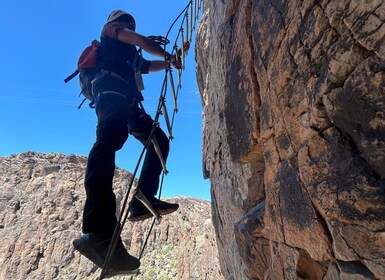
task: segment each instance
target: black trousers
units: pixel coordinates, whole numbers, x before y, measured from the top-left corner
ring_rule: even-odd
[[[96,112],[98,120],[96,132],[96,140],[89,154],[85,178],[86,201],[83,214],[83,233],[92,232],[105,237],[111,237],[117,222],[116,213],[116,199],[113,190],[113,179],[115,167],[115,154],[125,143],[130,133],[144,145],[153,129],[155,129],[153,134],[159,145],[164,160],[166,160],[169,152],[169,139],[159,127],[154,127],[153,120],[140,106],[135,96],[130,96],[130,88],[123,82],[111,76],[103,76],[93,83],[93,92],[96,97]],[[139,179],[138,186],[145,196],[149,198],[156,196],[159,186],[159,176],[162,170],[162,165],[151,142],[147,148]]]

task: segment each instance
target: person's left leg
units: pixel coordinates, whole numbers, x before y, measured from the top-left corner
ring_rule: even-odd
[[[89,155],[85,180],[85,187],[87,196],[83,216],[83,236],[73,241],[73,245],[79,252],[98,266],[102,267],[104,263],[108,249],[111,243],[114,230],[117,223],[116,212],[116,201],[112,186],[115,167],[115,152],[121,148],[127,139],[128,135],[127,121],[129,108],[129,104],[125,96],[117,94],[105,94],[100,96],[97,100],[96,110],[98,118],[97,135],[96,141],[91,150]],[[109,264],[108,275],[131,274],[135,274],[138,270],[140,266],[140,261],[136,258],[130,255],[125,248],[120,237]]]
[[[154,120],[142,111],[141,113],[129,118],[129,127],[130,133],[144,145],[148,143],[146,149],[146,153],[138,183],[138,188],[160,214],[163,215],[171,213],[178,209],[178,204],[168,203],[155,198],[159,188],[159,177],[163,168],[161,161],[152,142],[148,142],[148,138],[151,136],[156,140],[164,162],[166,162],[169,151],[169,139],[159,126],[154,126]],[[129,220],[133,221],[140,220],[150,217],[151,215],[147,209],[135,198],[130,204],[130,215]]]
[[[139,179],[138,187],[147,198],[155,197],[159,187],[159,177],[163,168],[154,146],[151,140],[146,149],[146,153]],[[130,133],[144,145],[145,145],[153,130],[152,138],[155,138],[159,146],[160,151],[164,161],[166,162],[169,151],[169,142],[168,138],[159,126],[154,126],[154,122],[150,116],[146,114],[141,114],[134,123],[130,121]]]
[[[90,152],[88,159],[85,179],[86,199],[83,215],[83,233],[93,233],[106,238],[112,237],[117,222],[116,215],[116,199],[114,194],[112,185],[115,167],[115,152],[119,150],[128,138],[127,117],[127,111],[128,105],[126,100],[123,96],[115,95],[102,95],[98,100],[96,110],[98,118],[98,123],[96,133],[96,140]]]

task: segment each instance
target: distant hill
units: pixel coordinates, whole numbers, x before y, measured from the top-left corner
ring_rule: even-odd
[[[74,155],[69,156],[53,153],[45,154],[32,152],[0,158],[0,279],[97,279],[101,271],[73,249],[72,240],[80,236],[83,203],[85,198],[83,183],[86,158]],[[155,226],[151,234],[147,248],[142,258],[141,275],[133,279],[223,279],[220,273],[216,243],[210,213],[210,202],[193,198],[177,197],[171,200],[180,203],[180,211],[163,218],[160,224]],[[135,223],[127,222],[122,235],[125,244],[133,255],[138,255],[152,221],[153,220]],[[126,192],[128,181],[131,175],[127,171],[117,168],[114,184],[119,205]],[[119,279],[129,279],[129,277],[115,277]]]

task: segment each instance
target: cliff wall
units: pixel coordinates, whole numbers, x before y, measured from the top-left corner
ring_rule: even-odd
[[[288,1],[213,0],[205,2],[205,11],[198,30],[196,46],[197,76],[204,109],[203,150],[203,167],[205,176],[210,179],[212,187],[212,208],[222,271],[227,279],[385,279],[385,25],[385,2],[381,0],[366,1],[356,0],[298,0]]]

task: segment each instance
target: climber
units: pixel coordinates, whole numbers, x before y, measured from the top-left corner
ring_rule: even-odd
[[[98,51],[98,70],[92,83],[92,89],[97,117],[96,140],[89,154],[85,178],[86,200],[83,215],[83,236],[73,242],[75,248],[98,266],[102,268],[117,221],[116,214],[116,200],[112,187],[115,165],[115,152],[121,149],[130,133],[144,145],[154,127],[154,135],[165,161],[169,151],[169,139],[159,126],[154,126],[152,118],[146,113],[141,104],[142,96],[135,79],[135,73],[147,73],[161,70],[170,66],[181,69],[181,60],[178,52],[172,55],[164,50],[159,44],[148,38],[135,32],[136,24],[134,18],[125,11],[115,10],[108,17],[107,21],[102,30],[100,43]],[[138,183],[138,187],[157,212],[161,215],[169,214],[177,210],[180,205],[161,201],[155,197],[159,187],[159,176],[162,170],[162,165],[152,144],[146,148],[146,153]],[[120,237],[109,264],[108,274],[135,274],[139,268],[141,262],[127,252]],[[140,201],[135,198],[131,201],[129,208],[129,221],[138,221],[151,217],[151,213],[144,207]],[[148,61],[138,55],[137,47],[153,55],[164,59]]]

